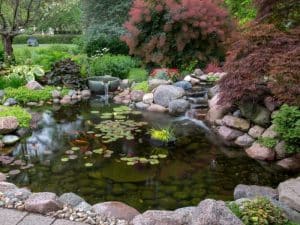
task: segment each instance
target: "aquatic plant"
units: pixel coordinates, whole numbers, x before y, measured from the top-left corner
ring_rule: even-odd
[[[175,139],[175,136],[173,130],[170,128],[165,128],[161,129],[151,129],[150,132],[151,138],[164,142],[166,142],[166,143],[171,141]]]
[[[4,117],[11,116],[16,117],[19,123],[19,126],[22,127],[29,127],[30,123],[32,117],[31,114],[21,107],[19,106],[14,106],[8,107],[4,106],[0,106],[0,117]]]

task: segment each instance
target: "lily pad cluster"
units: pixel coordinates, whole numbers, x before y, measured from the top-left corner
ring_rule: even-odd
[[[121,161],[125,161],[127,165],[132,166],[138,164],[145,164],[156,165],[160,163],[159,159],[163,159],[167,158],[167,155],[165,154],[160,154],[158,155],[151,155],[149,158],[145,157],[123,157],[122,156]]]

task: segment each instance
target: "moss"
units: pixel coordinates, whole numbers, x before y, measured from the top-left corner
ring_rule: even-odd
[[[273,149],[276,145],[277,144],[277,140],[273,138],[267,137],[261,137],[258,139],[258,143],[265,147]]]
[[[142,82],[147,80],[148,78],[148,73],[145,69],[139,68],[134,68],[130,70],[129,74],[128,79],[136,82]]]
[[[137,90],[142,91],[146,93],[149,91],[149,86],[147,81],[145,81],[140,83],[139,83],[133,86],[132,89],[133,90]]]
[[[13,116],[17,118],[20,127],[29,127],[30,123],[32,117],[30,113],[29,113],[24,109],[19,106],[5,107],[7,106],[0,106],[0,117],[2,117]]]

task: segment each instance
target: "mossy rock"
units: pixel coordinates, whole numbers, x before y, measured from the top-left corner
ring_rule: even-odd
[[[271,112],[266,108],[262,106],[256,104],[250,103],[244,103],[239,105],[239,109],[241,110],[242,116],[243,116],[258,125],[265,127],[269,125],[271,121]]]

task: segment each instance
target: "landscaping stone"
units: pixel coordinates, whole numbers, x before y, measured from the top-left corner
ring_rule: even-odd
[[[190,82],[184,81],[179,81],[173,84],[173,85],[177,87],[183,88],[184,90],[188,90],[192,89],[192,86]]]
[[[264,127],[270,124],[271,114],[271,112],[266,108],[262,106],[254,104],[251,102],[247,103],[244,103],[239,106],[239,108],[241,111],[243,116],[256,124]]]
[[[160,105],[156,104],[151,104],[147,109],[148,111],[153,112],[158,112],[163,113],[168,111],[168,109]]]
[[[150,79],[148,82],[149,86],[149,90],[151,91],[160,86],[161,85],[166,85],[170,84],[170,82],[162,79]]]
[[[255,142],[250,148],[246,149],[246,152],[248,156],[254,159],[259,160],[267,161],[271,161],[275,159],[275,152],[271,149],[260,145],[259,143]]]
[[[182,113],[186,112],[186,111],[189,107],[190,106],[189,102],[183,99],[176,99],[178,100],[174,100],[169,103],[169,113],[173,114],[174,115],[182,114]]]
[[[62,204],[58,199],[58,198],[54,193],[46,192],[42,192],[40,193],[35,193],[30,196],[25,202],[25,209],[28,211],[38,213],[45,214],[49,212],[56,211],[61,209],[63,205]]]
[[[0,182],[6,181],[6,175],[5,174],[0,172]]]
[[[135,107],[140,110],[146,110],[150,105],[143,102],[139,102],[135,104]]]
[[[70,96],[68,95],[67,95],[63,97],[60,102],[62,105],[68,105],[72,103],[72,100]]]
[[[213,98],[219,91],[220,88],[219,85],[217,85],[213,86],[213,87],[208,89],[208,96],[209,98]]]
[[[194,211],[195,213],[196,207],[183,207],[185,208],[180,208],[175,210],[174,212],[178,215],[179,215],[183,224],[190,224],[192,222],[192,218]]]
[[[251,146],[254,142],[255,141],[252,137],[247,134],[245,134],[241,136],[236,139],[234,143],[239,146],[242,147],[247,147]]]
[[[299,212],[300,212],[300,177],[299,177],[295,179],[290,179],[284,182],[280,183],[278,187],[279,197],[279,201],[284,203],[291,208]]]
[[[53,90],[52,93],[52,98],[57,99],[61,98],[61,95],[60,91],[56,90]]]
[[[274,138],[278,137],[278,133],[273,129],[275,129],[275,125],[271,125],[270,127],[266,129],[262,135],[262,137],[273,138]]]
[[[84,199],[77,195],[71,192],[72,193],[65,193],[60,196],[58,200],[64,204],[69,205],[73,207],[77,206],[79,204],[84,201]]]
[[[6,106],[11,106],[16,105],[19,103],[13,98],[8,98],[4,103],[3,105]]]
[[[29,214],[17,225],[51,225],[55,220],[55,218],[47,217],[41,215],[33,214]]]
[[[191,225],[239,225],[243,225],[243,222],[232,213],[230,209],[227,208],[225,202],[221,201],[211,200],[213,199],[209,199],[202,201],[195,210],[193,214],[192,219]]]
[[[82,98],[84,98],[85,99],[90,97],[91,95],[91,91],[89,90],[82,90],[81,93]]]
[[[20,139],[18,136],[14,135],[5,135],[2,139],[2,143],[3,141],[4,145],[6,145],[10,146],[8,145],[13,145],[19,141]]]
[[[269,96],[264,99],[264,104],[267,109],[272,112],[279,106],[281,105],[279,104],[278,103],[273,97]]]
[[[119,219],[123,219],[129,221],[131,221],[135,216],[139,215],[139,212],[135,209],[125,204],[124,203],[111,201],[112,202],[106,202],[97,204],[92,206],[93,211],[98,214],[105,217],[113,217]]]
[[[279,141],[275,147],[276,157],[277,160],[280,160],[286,158],[287,155],[285,145],[286,145],[284,141],[280,141],[280,143]]]
[[[137,90],[133,90],[130,94],[130,99],[134,102],[139,102],[143,101],[143,98],[145,93],[142,91]]]
[[[243,131],[248,131],[250,127],[250,124],[248,120],[247,122],[247,120],[232,116],[228,115],[223,118],[223,122],[226,126]]]
[[[154,210],[148,210],[142,214],[135,217],[134,218],[131,223],[133,224],[131,225],[180,225],[184,224],[182,220],[184,220],[183,219],[182,215],[179,214],[172,211]]]
[[[220,98],[219,94],[217,94],[208,102],[209,104],[209,108],[210,108],[208,112],[207,113],[206,120],[207,120],[211,123],[216,123],[214,122],[218,119],[222,119],[226,113],[230,111],[231,105],[229,104],[222,104],[222,106],[219,102]]]
[[[258,138],[262,136],[262,135],[265,130],[265,129],[257,125],[253,126],[249,131],[248,134],[254,138]]]
[[[90,211],[92,210],[92,206],[86,202],[84,201],[81,202],[73,208],[76,210],[83,211],[85,212]]]
[[[277,190],[272,188],[268,187],[253,185],[248,185],[240,184],[236,186],[234,190],[234,199],[236,200],[244,198],[252,199],[258,197],[276,198],[278,197],[278,193]]]
[[[5,192],[9,191],[13,189],[16,189],[17,187],[17,186],[11,183],[10,183],[3,181],[4,182],[0,182],[0,192],[4,193]]]
[[[204,73],[201,69],[197,68],[196,70],[195,68],[194,74],[199,77],[199,76],[204,75]]]
[[[27,199],[32,193],[28,189],[24,188],[14,188],[9,190],[5,192],[4,191],[4,196],[10,199],[16,199],[16,201],[23,201]]]
[[[39,90],[43,89],[43,87],[39,82],[35,81],[29,81],[26,85],[27,88],[31,90]]]
[[[6,116],[8,117],[1,117],[0,120],[0,134],[7,134],[11,133],[17,129],[19,125],[19,123],[16,117],[10,116]]]
[[[271,203],[275,206],[276,206],[282,210],[288,220],[289,219],[291,221],[296,222],[294,223],[299,223],[300,225],[300,212],[298,212],[295,210],[294,210],[288,206],[283,202],[281,202],[275,199],[270,199]]]
[[[152,104],[154,100],[154,96],[153,93],[148,93],[144,95],[143,98],[143,103],[148,104]]]
[[[283,159],[277,162],[277,165],[287,170],[294,171],[300,171],[300,153],[296,154],[288,158]]]
[[[179,99],[179,98],[183,97],[185,93],[184,89],[180,88],[181,87],[176,87],[172,85],[161,85],[155,90],[154,95],[154,103],[166,107],[168,107],[170,102],[173,100]]]
[[[218,135],[219,133],[220,137],[227,141],[231,141],[239,137],[240,136],[244,135],[244,133],[238,130],[233,129],[225,126],[220,126],[218,130]]]

